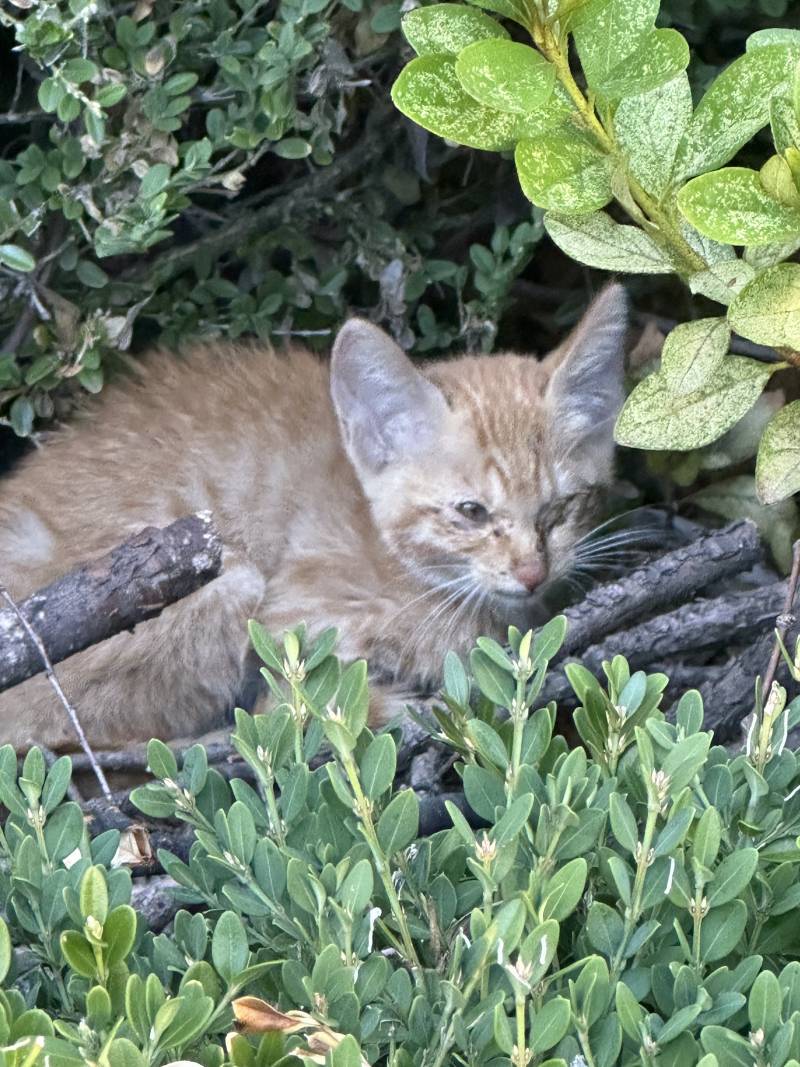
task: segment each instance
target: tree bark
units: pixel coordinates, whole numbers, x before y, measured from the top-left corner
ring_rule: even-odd
[[[688,544],[651,560],[622,578],[594,587],[579,604],[565,611],[569,626],[559,659],[578,656],[600,640],[658,612],[687,602],[699,591],[722,579],[749,569],[764,557],[756,525],[747,519],[718,530],[710,531]]]
[[[164,528],[147,527],[98,560],[86,563],[21,602],[17,607],[41,640],[53,664],[158,614],[167,605],[189,594],[220,574],[223,546],[209,513],[199,513],[181,519]],[[45,666],[39,651],[17,615],[10,609],[0,610],[0,692],[42,671]]]

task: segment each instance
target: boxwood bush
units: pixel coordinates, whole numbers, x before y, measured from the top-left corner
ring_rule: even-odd
[[[189,822],[196,836],[188,861],[160,853],[184,904],[170,934],[152,935],[130,907],[131,874],[119,864],[117,831],[89,840],[79,806],[66,798],[71,765],[65,756],[48,769],[41,751],[31,750],[20,773],[12,750],[0,751],[0,798],[9,812],[0,837],[0,976],[0,1054],[7,1065],[280,1065],[479,1067],[658,1065],[717,1067],[793,1067],[800,1062],[800,868],[800,766],[784,741],[800,710],[777,685],[750,726],[744,750],[731,755],[704,730],[702,701],[695,691],[683,695],[672,722],[658,709],[667,678],[631,671],[620,657],[606,664],[600,681],[575,664],[566,668],[581,705],[574,718],[583,744],[570,750],[557,731],[557,709],[536,701],[549,664],[564,638],[565,622],[558,617],[534,635],[510,631],[508,649],[481,638],[467,666],[450,654],[431,729],[452,750],[471,818],[449,803],[449,827],[424,838],[419,835],[419,803],[413,791],[393,787],[398,749],[393,731],[375,734],[367,727],[366,664],[339,665],[332,631],[310,642],[301,627],[276,642],[254,622],[250,632],[277,704],[270,716],[237,712],[233,740],[255,782],[224,779],[197,745],[178,764],[170,748],[153,740],[148,753],[154,780],[132,794],[144,814]]]

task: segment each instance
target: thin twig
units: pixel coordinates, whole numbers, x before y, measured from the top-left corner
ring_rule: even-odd
[[[779,665],[781,654],[781,646],[784,642],[788,630],[796,620],[792,612],[800,575],[800,539],[793,544],[793,556],[792,567],[787,589],[786,597],[781,614],[776,618],[776,637],[768,666],[764,676],[761,688],[762,695],[769,694]]]
[[[113,796],[105,775],[94,756],[75,709],[68,700],[56,676],[45,647],[39,636],[23,614],[5,586],[0,583],[0,595],[16,615],[37,649],[44,665],[45,672],[50,683],[69,718],[82,748],[86,754],[93,772],[107,801],[113,803]]]

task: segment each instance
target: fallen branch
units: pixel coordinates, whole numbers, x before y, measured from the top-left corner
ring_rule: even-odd
[[[699,591],[722,579],[749,569],[764,557],[756,525],[747,519],[715,531],[710,531],[691,543],[649,561],[623,578],[597,586],[588,593],[581,603],[567,610],[568,632],[558,660],[584,655],[585,650],[610,634],[615,634],[655,613],[687,602]]]
[[[0,610],[0,692],[46,669],[42,653],[30,631],[32,626],[46,652],[51,665],[158,614],[166,605],[183,598],[216,576],[221,569],[222,545],[209,513],[201,513],[181,519],[164,528],[147,527],[100,559],[81,566],[21,602],[18,609]]]
[[[28,640],[34,647],[39,660],[39,671],[44,670],[49,682],[72,725],[79,743],[85,754],[106,800],[112,801],[112,794],[103,770],[98,765],[75,709],[68,700],[54,672],[51,660],[38,633],[5,588],[0,584],[0,597],[8,606]]]

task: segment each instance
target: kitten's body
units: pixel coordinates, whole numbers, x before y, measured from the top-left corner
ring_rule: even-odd
[[[111,748],[149,737],[192,736],[221,726],[224,712],[245,701],[256,672],[247,648],[246,619],[254,617],[275,633],[304,619],[314,632],[332,624],[339,629],[342,658],[366,657],[380,680],[409,689],[436,685],[447,648],[464,652],[481,632],[502,635],[510,621],[524,626],[535,603],[526,589],[557,568],[584,527],[592,493],[611,477],[610,421],[618,403],[624,304],[617,288],[608,291],[571,344],[542,363],[519,356],[471,357],[426,367],[424,379],[388,340],[370,325],[353,321],[341,332],[334,354],[333,384],[328,366],[301,349],[280,357],[251,346],[200,346],[181,359],[158,353],[145,361],[137,379],[109,387],[101,403],[25,461],[0,487],[0,578],[19,599],[147,525],[164,525],[192,511],[212,510],[225,546],[223,575],[160,616],[64,662],[57,672],[94,745]],[[74,747],[71,731],[42,675],[0,695],[0,739],[23,749],[33,740],[57,749]],[[488,520],[467,519],[453,508],[464,500],[487,506]],[[590,384],[597,395],[582,397],[583,414],[569,391]]]

